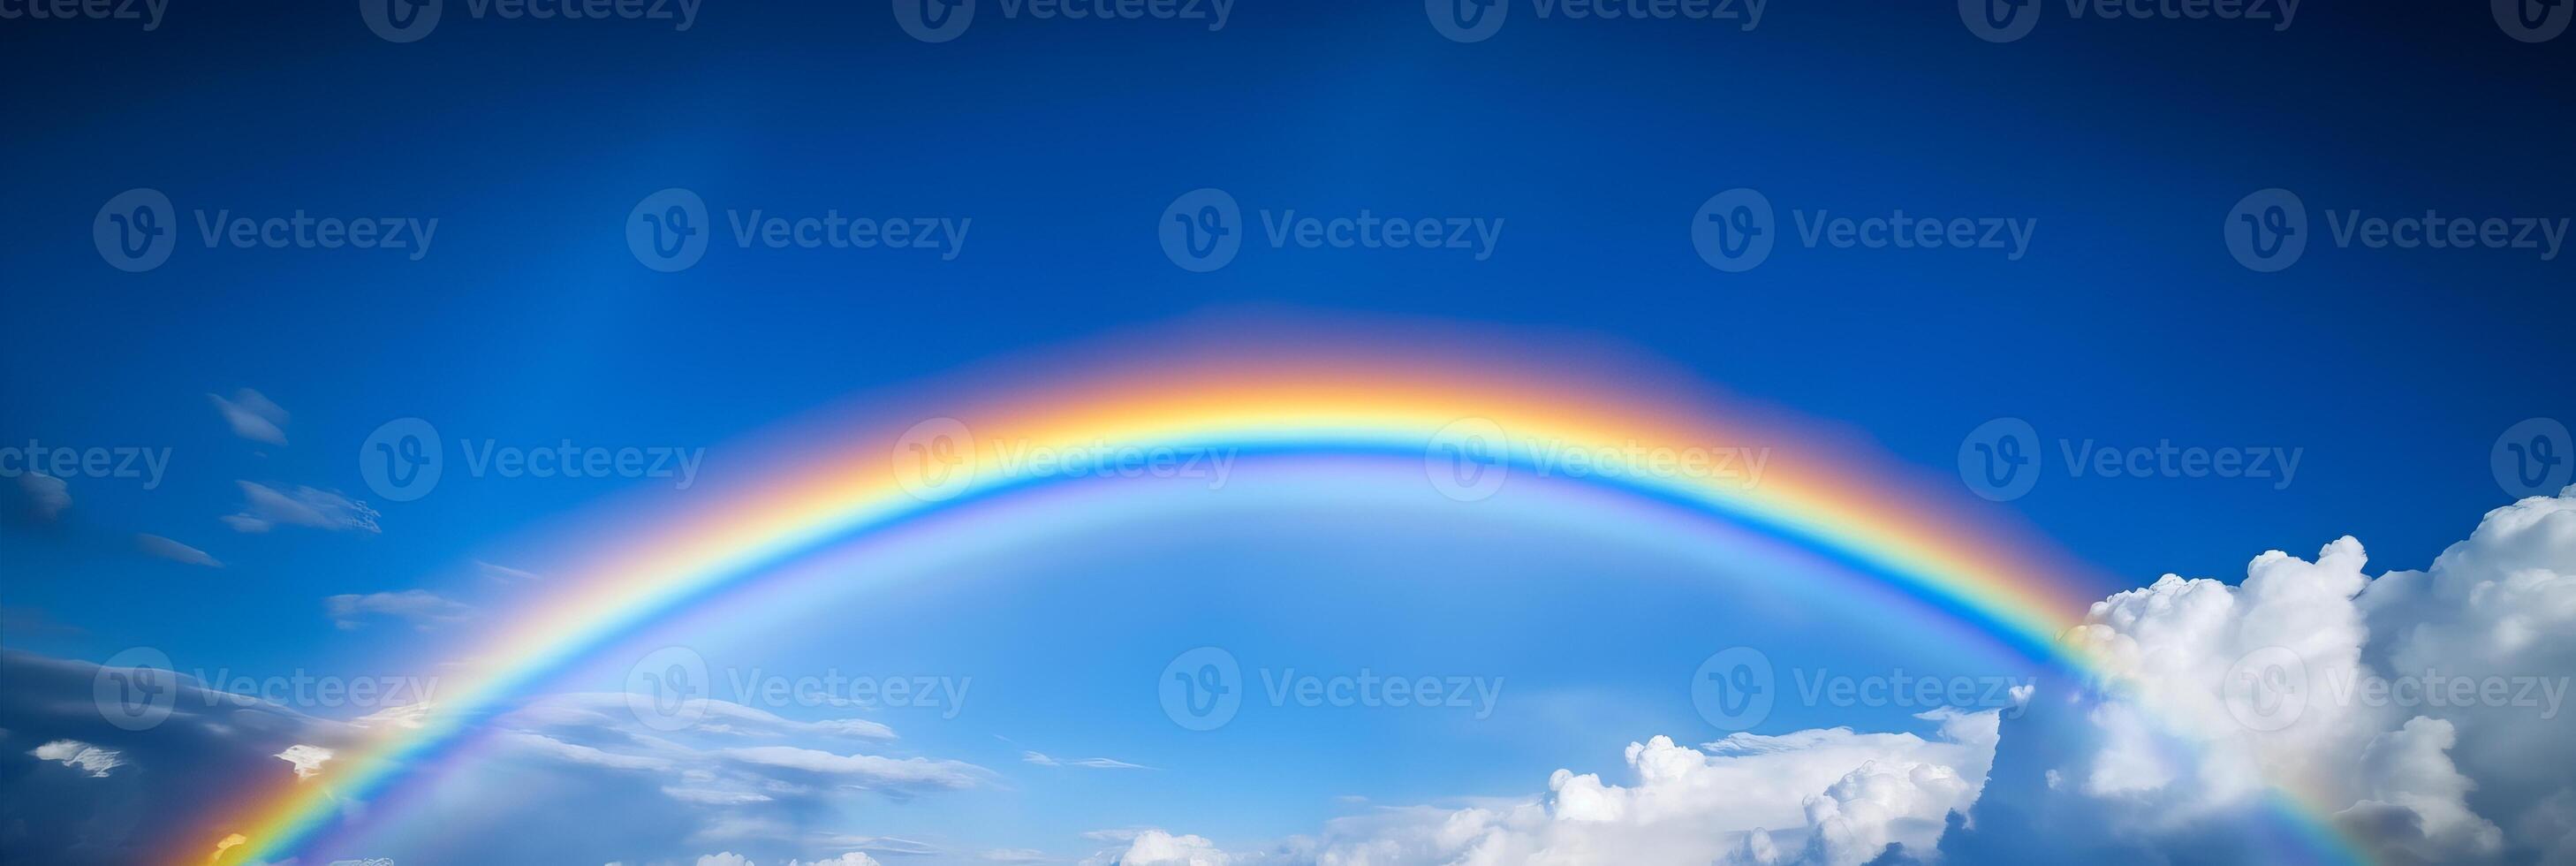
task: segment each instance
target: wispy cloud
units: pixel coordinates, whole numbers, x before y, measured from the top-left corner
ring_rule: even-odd
[[[238,481],[246,500],[241,512],[221,518],[228,525],[243,533],[263,533],[280,524],[302,526],[332,531],[356,530],[381,532],[376,520],[378,513],[364,503],[349,499],[337,493],[300,486],[291,494],[248,481]]]
[[[71,505],[72,499],[68,493],[66,482],[53,476],[31,471],[19,476],[19,485],[31,501],[30,510],[37,519],[50,521],[56,518]]]
[[[165,537],[149,534],[137,534],[136,539],[138,549],[150,555],[183,563],[222,569],[223,563],[201,550]]]
[[[121,752],[96,746],[76,740],[62,739],[45,743],[27,753],[41,760],[57,762],[83,771],[96,778],[106,778],[114,768],[124,765]]]
[[[1092,769],[1154,769],[1146,766],[1104,757],[1060,759],[1034,750],[1024,750],[1023,761],[1030,764],[1052,767],[1066,767]]]
[[[531,572],[476,559],[474,563],[478,572],[487,579],[504,582],[521,582],[541,580],[544,576]]]
[[[231,399],[213,394],[207,395],[236,435],[255,441],[281,446],[289,444],[282,428],[288,417],[286,411],[257,391],[246,388],[238,390]]]
[[[354,629],[369,618],[384,618],[405,621],[423,629],[442,623],[461,620],[472,614],[472,608],[423,590],[415,589],[401,592],[333,595],[324,600],[331,619],[342,629]]]

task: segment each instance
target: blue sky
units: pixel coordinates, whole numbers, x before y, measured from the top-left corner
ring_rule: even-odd
[[[2346,534],[2368,543],[2370,573],[2424,568],[2513,500],[2489,459],[2525,418],[2576,420],[2568,262],[2527,249],[2375,249],[2335,240],[2339,216],[2565,220],[2576,184],[2563,168],[2569,41],[2516,42],[2483,10],[2303,9],[2286,29],[2251,21],[2071,18],[2059,3],[2016,42],[1978,40],[1947,4],[1881,10],[1767,3],[1761,22],[1553,18],[1524,3],[1485,41],[1446,40],[1412,4],[1244,4],[1207,21],[1044,18],[992,3],[952,42],[912,39],[883,5],[701,8],[692,21],[499,19],[460,2],[419,42],[377,39],[354,11],[171,7],[164,22],[0,19],[14,99],[0,259],[12,328],[0,351],[0,443],[167,455],[156,475],[68,476],[63,508],[32,486],[0,537],[0,643],[26,658],[99,663],[130,647],[156,647],[187,668],[405,676],[442,637],[508,610],[550,530],[613,494],[685,507],[674,478],[456,478],[403,503],[370,492],[360,449],[389,420],[427,418],[452,439],[703,452],[705,474],[758,462],[727,448],[790,417],[1031,349],[1232,315],[1479,328],[1670,365],[1713,390],[1816,420],[1934,478],[1958,477],[1963,439],[1998,417],[2028,421],[2044,463],[2027,495],[1959,506],[2028,527],[2104,575],[2100,597],[2174,573],[2238,584],[2263,550],[2309,553]],[[827,858],[814,833],[939,839],[936,863],[1012,848],[1068,861],[1129,844],[1148,826],[1245,853],[1382,806],[1539,795],[1555,767],[1619,778],[1622,744],[1666,733],[1687,747],[1724,736],[1651,673],[1737,643],[1782,648],[1783,665],[2026,677],[2014,664],[1916,634],[1874,633],[1868,608],[1793,630],[1762,608],[1813,612],[1831,601],[1764,596],[1755,575],[1830,571],[1757,553],[1617,548],[1572,530],[1503,533],[1366,501],[1349,514],[1282,504],[1261,518],[1137,525],[1084,545],[979,552],[882,599],[832,598],[773,628],[686,638],[724,666],[814,670],[842,657],[976,678],[985,690],[958,718],[885,707],[891,754],[973,766],[963,786],[799,801],[750,839],[567,840],[559,850],[444,848],[389,828],[381,844],[532,862]],[[1188,738],[1114,685],[1193,646],[1223,644],[1247,660],[1507,676],[1508,712],[1472,724],[1437,713],[1253,715],[1216,738]],[[2028,249],[1889,249],[1800,243],[1801,221],[1894,214],[2029,224]],[[427,243],[398,250],[209,247],[200,220],[296,215],[428,224]],[[1486,227],[1491,250],[1273,247],[1264,221],[1362,214]],[[750,212],[961,225],[933,248],[773,249],[734,241]],[[2296,454],[2295,474],[2272,478],[2077,476],[2067,450],[2155,446]],[[1996,790],[2073,797],[2029,780],[2105,747],[2104,716],[2030,713],[2004,721]],[[1744,273],[1713,269],[1690,245],[1694,208],[1735,187],[1763,193],[1781,246]],[[2277,186],[2303,202],[2311,245],[2286,271],[2259,274],[2230,256],[2223,231],[2240,199]],[[704,202],[710,250],[675,274],[648,269],[622,240],[640,199],[677,186]],[[1211,186],[1239,203],[1244,249],[1207,274],[1178,267],[1156,240],[1168,205]],[[108,201],[138,187],[168,196],[176,247],[164,264],[127,274],[84,237]],[[2513,826],[2559,787],[2485,775],[2461,752],[2476,812],[2510,831],[2489,855],[2527,860],[2551,849]],[[2373,665],[2475,657],[2488,673],[2563,674],[2558,648],[2527,657],[2390,643],[2387,624],[2354,644]],[[1938,733],[1909,710],[1798,707],[1754,729]],[[472,795],[522,781],[508,765],[461,776],[445,816],[494,840],[558,814],[484,815]],[[31,754],[29,718],[3,720],[12,801],[89,779]],[[1152,768],[1044,767],[1023,751]],[[100,798],[97,812],[150,823],[150,806]],[[2016,755],[2013,743],[2062,740],[2064,754]],[[2358,622],[2411,606],[2354,602]]]

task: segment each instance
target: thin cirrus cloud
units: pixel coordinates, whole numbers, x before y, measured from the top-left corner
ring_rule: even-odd
[[[400,592],[334,595],[325,599],[326,610],[335,625],[344,630],[355,629],[368,620],[379,619],[406,622],[424,630],[439,624],[463,620],[472,614],[473,609],[463,604],[423,590],[414,589]]]
[[[165,537],[149,534],[137,534],[136,539],[138,548],[146,554],[182,563],[213,568],[223,568],[223,563],[201,550]]]
[[[249,481],[238,481],[246,501],[239,512],[220,518],[229,526],[242,533],[264,533],[279,525],[301,526],[329,531],[350,531],[382,532],[376,521],[378,513],[363,503],[333,492],[300,485],[291,494]]]
[[[1146,766],[1104,757],[1082,758],[1058,758],[1032,750],[1024,750],[1023,761],[1034,765],[1052,767],[1065,767],[1089,769],[1154,769]]]
[[[239,390],[230,399],[214,394],[207,395],[234,433],[242,438],[279,446],[288,445],[282,426],[289,418],[285,410],[256,390],[244,388]]]
[[[66,484],[62,479],[38,472],[28,472],[19,476],[20,487],[30,500],[30,512],[39,520],[50,521],[60,516],[73,503]]]

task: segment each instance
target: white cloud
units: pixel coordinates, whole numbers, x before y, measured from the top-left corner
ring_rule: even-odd
[[[252,440],[280,446],[288,444],[282,428],[288,416],[283,409],[256,390],[246,388],[238,390],[231,399],[213,394],[207,395],[236,435]]]
[[[961,789],[975,786],[977,768],[960,762],[919,758],[894,758],[870,755],[844,755],[818,750],[787,746],[759,746],[718,750],[717,754],[737,762],[757,766],[798,771],[837,777],[851,784],[872,788],[916,789],[921,788]]]
[[[1091,769],[1153,769],[1146,766],[1103,757],[1067,759],[1060,759],[1032,750],[1024,750],[1023,761],[1033,765],[1052,767],[1067,767]]]
[[[337,493],[299,486],[291,495],[250,481],[238,481],[246,501],[240,512],[220,518],[229,526],[243,533],[263,533],[280,524],[309,527],[331,531],[359,530],[373,533],[381,531],[376,521],[378,513],[363,502],[352,500]]]
[[[532,572],[500,565],[485,561],[476,560],[474,564],[479,572],[486,578],[503,582],[520,582],[540,580],[543,576]]]
[[[2000,713],[1940,709],[1918,715],[1938,729],[1932,740],[1909,733],[1857,733],[1847,728],[1808,730],[1774,736],[1739,734],[1693,749],[1659,736],[1625,749],[1631,784],[1607,783],[1597,774],[1558,770],[1548,779],[1548,794],[1532,798],[1475,800],[1456,807],[1389,807],[1329,821],[1313,845],[1312,860],[1320,866],[1405,866],[1409,864],[1684,864],[1801,862],[1847,866],[1871,861],[1897,843],[1922,857],[1933,854],[1951,812],[1966,813],[1980,796],[2000,738]],[[1145,829],[1087,862],[1217,864],[1256,857],[1229,854],[1198,837]],[[1093,838],[1123,841],[1104,830]]]
[[[989,862],[1008,863],[1030,863],[1045,862],[1051,859],[1043,852],[1033,849],[991,849],[978,854],[978,858]]]
[[[19,485],[30,500],[30,510],[37,519],[50,521],[56,518],[71,505],[72,499],[63,480],[46,474],[30,471],[19,476]]]
[[[216,568],[224,567],[222,563],[203,551],[161,536],[139,533],[136,538],[138,548],[147,554],[183,563]]]
[[[102,748],[76,740],[62,739],[45,743],[27,753],[41,760],[52,761],[81,770],[96,778],[106,778],[114,768],[124,765],[121,751]]]
[[[876,741],[891,741],[899,739],[895,731],[885,724],[866,719],[850,718],[803,722],[786,719],[758,708],[716,699],[689,698],[678,713],[701,719],[692,729],[699,733],[735,735],[745,737],[774,737],[795,734],[807,734]],[[547,696],[532,701],[514,714],[517,719],[540,724],[557,725],[615,726],[621,717],[631,717],[632,698],[626,693],[570,693]]]
[[[320,773],[322,765],[334,756],[333,750],[309,744],[294,744],[274,756],[291,764],[298,780],[310,779]]]
[[[366,618],[381,617],[405,621],[424,629],[437,624],[462,620],[471,614],[472,609],[465,605],[419,589],[397,592],[334,595],[323,599],[329,616],[341,629],[356,629]]]
[[[2550,804],[2576,804],[2576,737],[2557,710],[2576,662],[2576,488],[2490,511],[2468,539],[2450,547],[2425,571],[2396,571],[2371,579],[2361,543],[2348,537],[2326,545],[2312,563],[2275,551],[2254,559],[2241,586],[2172,576],[2100,602],[2067,640],[2094,653],[2109,673],[2102,685],[2109,697],[2090,714],[2100,736],[2085,765],[2067,768],[2066,779],[2086,793],[2131,805],[2115,812],[2144,832],[2190,832],[2193,821],[2241,806],[2273,784],[2335,806],[2342,829],[2394,863],[2488,858],[2506,850],[2565,851],[2576,813]]]
[[[728,852],[700,856],[695,862],[695,866],[754,866],[753,862],[747,858]]]

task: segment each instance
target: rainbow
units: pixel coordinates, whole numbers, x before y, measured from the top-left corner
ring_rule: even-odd
[[[447,679],[439,706],[413,726],[343,753],[320,779],[281,779],[236,799],[167,859],[176,864],[284,861],[315,844],[341,816],[343,803],[375,801],[474,734],[477,722],[625,638],[731,593],[835,542],[880,532],[971,502],[1014,497],[1057,480],[1026,462],[1028,453],[1142,453],[1224,448],[1259,454],[1406,456],[1423,461],[1428,485],[1471,507],[1487,478],[1546,464],[1563,448],[1641,459],[1594,465],[1589,479],[1611,489],[1683,506],[1828,555],[2044,664],[2089,671],[2056,637],[2079,620],[2102,586],[2028,539],[1969,520],[1955,485],[1935,484],[1866,458],[1833,432],[1774,420],[1751,407],[1677,401],[1657,376],[1628,369],[1551,367],[1495,356],[1466,340],[1435,346],[1412,334],[1399,352],[1363,341],[1324,348],[1310,334],[1256,346],[1159,347],[1151,353],[1103,360],[1096,351],[964,377],[918,394],[880,397],[732,450],[764,455],[765,467],[721,488],[692,492],[688,511],[645,519],[621,512],[553,592],[471,652],[481,667]],[[1677,471],[1662,457],[1733,448],[1766,448],[1770,460],[1760,478]],[[2274,802],[2319,860],[2357,861],[2311,809],[2276,794]],[[888,403],[921,407],[908,415],[882,411]]]

